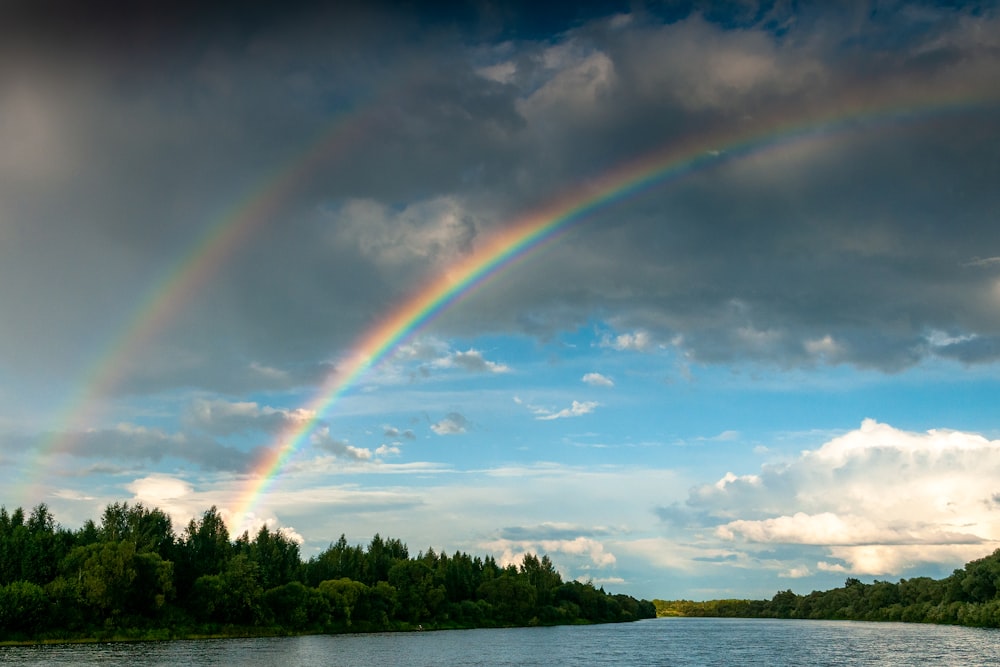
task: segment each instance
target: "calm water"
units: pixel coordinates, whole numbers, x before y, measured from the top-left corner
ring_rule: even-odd
[[[129,667],[199,665],[279,666],[286,667],[381,665],[433,666],[445,665],[488,666],[614,665],[619,666],[767,665],[772,667],[814,665],[876,665],[881,666],[942,665],[967,666],[1000,664],[1000,631],[942,626],[838,622],[723,619],[657,619],[628,624],[564,627],[253,639],[186,641],[154,643],[0,648],[0,663],[23,665],[105,665]]]

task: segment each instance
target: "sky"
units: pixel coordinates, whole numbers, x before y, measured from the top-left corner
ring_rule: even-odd
[[[308,559],[340,537],[365,546],[376,533],[401,539],[411,550],[460,551],[516,563],[525,552],[548,554],[563,577],[650,599],[770,598],[778,590],[826,590],[845,581],[941,576],[1000,547],[1000,9],[995,2],[604,2],[557,9],[516,2],[291,3],[251,10],[238,3],[20,2],[0,4],[0,502],[9,509],[46,503],[62,526],[75,530],[113,502],[141,503],[169,512],[177,533],[214,504],[235,534],[265,525],[296,539]]]

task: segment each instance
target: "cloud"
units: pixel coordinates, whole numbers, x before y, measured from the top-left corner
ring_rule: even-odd
[[[71,437],[74,445],[66,450],[67,455],[78,458],[108,459],[118,462],[156,462],[172,459],[188,461],[208,470],[221,470],[243,472],[249,468],[261,452],[260,448],[248,451],[222,444],[209,437],[188,435],[182,432],[172,433],[163,430],[123,422],[112,428],[94,430],[76,434]]]
[[[485,359],[480,351],[472,349],[465,351],[455,351],[448,356],[435,361],[433,365],[438,368],[447,368],[458,367],[471,372],[486,373],[508,373],[511,369],[507,365],[491,361]]]
[[[140,11],[114,25],[141,25],[151,39],[120,43],[117,30],[81,14],[61,27],[37,16],[4,22],[2,72],[11,92],[0,106],[0,184],[0,285],[5,324],[0,350],[14,384],[50,384],[85,374],[93,340],[112,340],[160,276],[181,265],[223,212],[262,193],[278,166],[306,153],[317,157],[295,188],[271,192],[270,210],[242,209],[245,234],[204,270],[205,288],[188,291],[165,333],[124,350],[113,391],[153,393],[185,387],[233,391],[313,385],[325,376],[315,364],[336,356],[386,310],[520,216],[654,148],[695,143],[700,151],[724,151],[727,133],[754,137],[870,99],[875,108],[914,108],[914,122],[889,133],[862,117],[834,146],[804,142],[727,161],[609,206],[546,251],[546,261],[518,265],[440,322],[439,334],[517,331],[545,337],[600,317],[623,333],[605,339],[610,349],[647,350],[657,341],[681,340],[680,352],[701,362],[761,361],[786,367],[827,363],[896,370],[940,356],[978,365],[995,361],[1000,325],[994,283],[999,232],[983,223],[997,207],[988,137],[995,135],[995,109],[925,125],[920,100],[981,98],[995,80],[997,18],[957,9],[931,25],[907,17],[853,16],[815,9],[790,13],[780,35],[768,24],[740,23],[737,30],[708,11],[664,21],[644,10],[604,17],[595,6],[547,35],[499,42],[461,22],[444,31],[414,29],[434,20],[405,11],[357,8],[336,14],[315,7],[239,18],[241,39],[188,22],[151,21]],[[860,68],[842,50],[845,42],[892,52],[875,67]],[[922,335],[932,328],[978,339],[952,347],[928,346]],[[505,368],[469,355],[452,362],[484,373]],[[331,38],[344,48],[330,55]]]
[[[500,534],[501,539],[517,542],[564,540],[573,540],[580,536],[588,537],[605,536],[614,532],[607,528],[596,526],[588,526],[566,523],[547,522],[532,526],[512,526],[501,529]]]
[[[594,566],[601,567],[613,566],[617,560],[614,554],[608,551],[602,542],[588,537],[579,536],[571,539],[521,540],[499,539],[482,543],[481,547],[499,555],[496,558],[501,565],[519,564],[527,553],[537,553],[557,554],[587,558]]]
[[[593,372],[589,372],[582,377],[582,381],[587,384],[592,386],[613,387],[615,383],[609,378],[599,373]]]
[[[715,532],[725,539],[734,539],[737,535],[749,541],[767,543],[820,545],[824,546],[841,545],[853,546],[877,544],[899,545],[914,544],[982,544],[985,540],[974,535],[955,530],[942,532],[909,530],[905,528],[877,524],[869,518],[850,515],[841,516],[827,511],[814,515],[798,512],[793,515],[787,515],[761,520],[736,520],[719,527]]]
[[[592,401],[584,402],[573,400],[570,407],[559,410],[555,410],[550,408],[527,403],[518,396],[514,396],[513,401],[518,405],[523,405],[535,415],[537,420],[545,421],[580,416],[593,412],[600,404]]]
[[[350,200],[335,214],[341,221],[333,227],[346,243],[355,246],[361,254],[381,265],[396,266],[425,267],[429,263],[441,266],[453,261],[471,249],[478,233],[476,223],[459,200],[450,195],[429,200],[416,202],[397,212],[374,200]]]
[[[161,474],[155,474],[135,479],[124,487],[133,494],[132,502],[141,503],[147,507],[160,509],[169,516],[175,533],[180,535],[190,521],[199,517],[208,507],[201,504],[204,499],[202,495],[196,492],[193,484],[176,476]]]
[[[390,425],[383,425],[383,435],[388,438],[401,438],[409,440],[417,439],[415,433],[409,429],[402,430]]]
[[[541,420],[554,420],[582,416],[593,412],[600,404],[594,401],[586,401],[582,402],[573,400],[571,406],[557,411],[551,411],[547,409],[535,407],[531,408],[536,415],[536,419]]]
[[[1000,473],[1000,441],[991,441],[978,434],[935,429],[924,433],[909,432],[868,419],[859,428],[831,440],[788,463],[765,465],[758,474],[727,474],[715,483],[693,488],[687,504],[690,510],[702,512],[701,525],[724,519],[714,527],[715,536],[754,552],[758,546],[789,545],[822,547],[827,555],[820,570],[834,571],[840,568],[856,574],[895,575],[920,563],[955,562],[992,550],[1000,541],[995,515],[993,478]]]
[[[808,567],[804,566],[797,567],[793,567],[782,573],[778,574],[782,577],[796,579],[810,576],[812,573]]]
[[[511,372],[511,368],[505,364],[486,359],[481,351],[471,348],[464,351],[452,350],[445,341],[432,337],[423,337],[416,341],[400,346],[393,355],[395,359],[406,361],[412,360],[422,362],[418,372],[423,376],[429,376],[433,370],[450,369],[458,369],[473,373],[501,374]]]
[[[697,440],[704,442],[729,442],[737,440],[740,438],[740,432],[735,430],[727,429],[713,436],[705,437],[698,437]],[[723,479],[728,480],[728,477]]]
[[[305,409],[285,409],[259,405],[255,402],[231,402],[219,399],[198,399],[189,406],[185,418],[186,425],[216,435],[228,435],[260,431],[272,434],[277,434],[315,419],[315,412]]]
[[[646,351],[652,346],[652,339],[649,332],[640,330],[632,333],[625,333],[612,336],[606,333],[600,343],[602,347],[606,347],[621,351]]]
[[[443,419],[431,425],[431,429],[438,435],[453,435],[465,433],[467,431],[468,423],[467,419],[462,415],[455,412],[451,412]]]
[[[160,507],[162,503],[187,496],[193,491],[192,485],[187,481],[174,477],[163,475],[152,475],[134,480],[131,484],[127,485],[127,489],[134,493],[137,499],[154,507]]]
[[[331,436],[328,427],[322,427],[312,432],[310,436],[310,441],[313,446],[323,451],[329,452],[339,459],[345,459],[355,461],[369,461],[372,457],[372,453],[369,449],[357,447],[336,439]]]
[[[1000,257],[996,256],[991,257],[981,258],[977,257],[962,263],[962,266],[981,268],[991,268],[1000,266]]]
[[[383,458],[391,456],[398,456],[401,454],[401,450],[398,446],[382,444],[375,451],[375,455],[380,458]]]

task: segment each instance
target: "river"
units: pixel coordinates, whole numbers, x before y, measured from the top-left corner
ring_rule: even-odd
[[[269,638],[18,647],[0,647],[0,663],[15,665],[90,665],[132,667],[160,666],[325,667],[366,665],[449,666],[608,665],[625,666],[766,665],[770,667],[817,665],[837,666],[876,665],[881,667],[921,665],[975,666],[1000,664],[1000,634],[999,630],[911,624],[788,620],[668,618],[621,624],[585,626]]]

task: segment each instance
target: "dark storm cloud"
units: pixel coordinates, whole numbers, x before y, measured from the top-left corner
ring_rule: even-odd
[[[457,47],[453,30],[420,38],[418,18],[383,10],[310,14],[300,9],[272,22],[252,14],[226,29],[232,15],[221,9],[187,22],[183,6],[159,17],[133,10],[107,24],[98,19],[113,3],[80,17],[29,13],[26,38],[7,43],[14,55],[0,69],[7,94],[0,132],[8,149],[0,167],[10,190],[3,193],[2,302],[10,327],[0,339],[3,359],[11,365],[58,373],[82,364],[127,325],[131,315],[208,237],[214,224],[252,219],[254,202],[276,205],[225,249],[195,294],[186,294],[169,336],[154,340],[140,366],[162,369],[151,382],[140,377],[126,384],[145,391],[182,382],[215,389],[254,387],[248,367],[311,364],[317,356],[331,355],[405,289],[335,234],[336,221],[321,213],[326,203],[361,197],[394,202],[456,189],[469,169],[470,154],[498,152],[504,128],[520,122],[510,100],[499,99],[502,86],[475,75],[465,59],[451,57]],[[272,195],[267,192],[283,175],[274,165],[291,164],[333,123],[335,134],[342,117],[345,152],[337,150]],[[132,57],[129,37],[146,25],[159,39],[137,45],[147,57]],[[497,137],[482,132],[482,126],[500,128]],[[70,45],[52,36],[72,32]]]
[[[937,354],[942,356],[956,359],[965,363],[991,362],[1000,359],[1000,337],[996,336],[982,338],[978,337],[947,344],[937,349]]]
[[[995,219],[998,202],[992,183],[1000,176],[1000,154],[995,138],[1000,109],[994,105],[962,115],[864,128],[815,155],[762,157],[729,163],[625,203],[582,224],[572,237],[490,292],[504,309],[519,307],[524,321],[543,328],[583,324],[594,309],[609,308],[611,322],[625,330],[643,326],[662,343],[677,340],[692,357],[709,362],[755,359],[785,364],[847,363],[893,370],[916,363],[936,351],[928,342],[940,330],[977,334],[983,342],[997,331],[995,270],[973,275],[961,263],[1000,245]],[[670,129],[699,128],[699,121],[742,123],[748,115],[782,115],[775,104],[802,104],[804,94],[823,105],[889,84],[910,94],[955,84],[976,92],[988,90],[986,72],[997,72],[996,40],[983,42],[979,30],[997,20],[955,16],[940,25],[926,25],[901,43],[879,40],[889,19],[879,16],[879,26],[851,25],[836,15],[821,25],[840,34],[777,40],[765,30],[730,34],[698,18],[672,26],[637,26],[609,36],[595,30],[579,38],[610,59],[615,76],[589,107],[565,106],[546,140],[564,164],[597,164],[587,152],[603,140],[628,147],[671,130],[651,123],[654,109],[666,114]],[[607,121],[630,112],[647,121],[632,125]],[[858,70],[863,56],[877,66],[874,77]],[[872,43],[843,45],[861,33]],[[970,66],[960,66],[955,53],[963,52]]]
[[[80,458],[105,459],[120,461],[151,462],[173,459],[190,462],[206,470],[240,472],[247,472],[261,454],[260,450],[246,451],[222,444],[210,438],[194,436],[180,433],[166,433],[160,430],[126,425],[110,429],[80,433],[74,440],[74,446],[66,451],[71,455]]]
[[[102,2],[7,4],[0,58],[0,299],[0,372],[36,380],[82,376],[219,222],[264,212],[215,259],[154,335],[121,363],[119,390],[153,392],[191,386],[230,391],[291,388],[321,377],[348,344],[419,284],[508,220],[656,145],[829,111],[862,96],[892,102],[931,94],[971,96],[995,85],[1000,50],[995,9],[901,5],[893,11],[784,9],[764,3],[734,14],[699,5],[621,7],[607,4],[533,17],[523,4],[329,10],[306,3],[283,10],[183,3],[156,11]],[[675,345],[704,362],[759,360],[787,366],[844,363],[894,370],[937,354],[971,363],[993,360],[1000,326],[997,266],[976,259],[1000,256],[998,111],[987,108],[848,133],[824,150],[727,162],[592,215],[545,253],[496,280],[437,323],[445,332],[519,331],[541,336],[592,321],[595,312],[622,332],[642,327],[658,343]],[[308,170],[260,199],[321,136],[334,137]],[[935,345],[942,331],[955,343]]]

